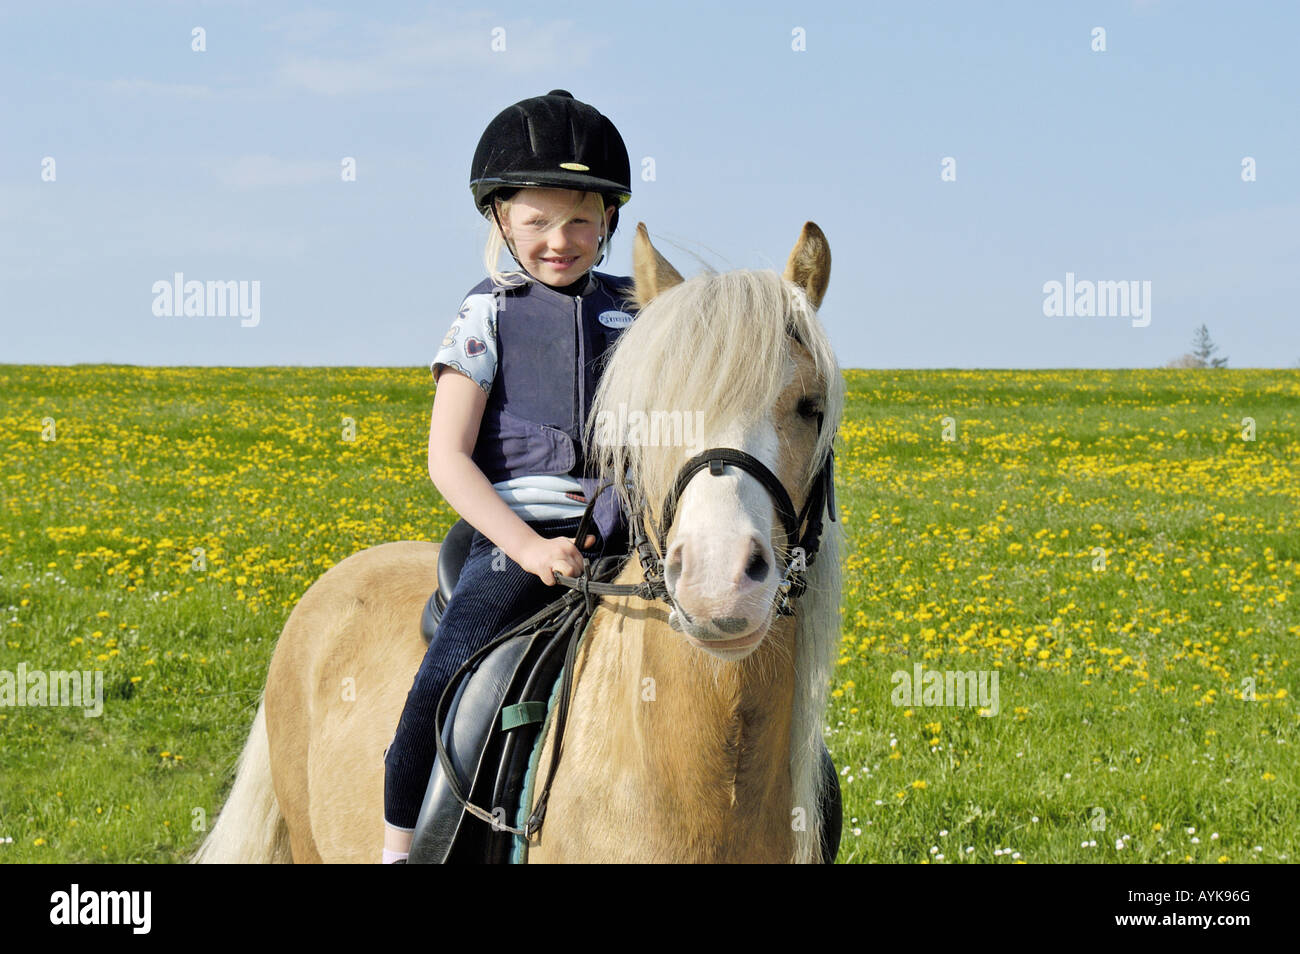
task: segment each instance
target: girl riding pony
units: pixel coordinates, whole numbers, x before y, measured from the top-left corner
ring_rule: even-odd
[[[463,568],[410,690],[395,735],[385,754],[384,862],[405,861],[435,757],[434,712],[442,692],[465,660],[515,621],[528,617],[556,598],[554,571],[580,576],[584,558],[628,551],[626,520],[611,488],[599,496],[593,515],[596,531],[578,548],[572,540],[588,500],[597,490],[581,438],[606,354],[635,316],[630,280],[595,271],[617,226],[620,207],[630,198],[630,165],[623,139],[608,118],[562,89],[509,106],[490,123],[475,150],[470,183],[477,209],[494,223],[484,255],[489,277],[470,290],[431,365],[436,384],[429,443],[429,475],[445,499],[475,530]],[[523,271],[500,274],[496,260],[503,244]]]

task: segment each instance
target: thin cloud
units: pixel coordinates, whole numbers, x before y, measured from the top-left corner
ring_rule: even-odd
[[[481,69],[486,66],[514,73],[583,67],[607,40],[594,40],[572,20],[538,22],[477,15],[456,21],[395,26],[371,25],[363,30],[373,38],[373,50],[361,56],[329,56],[290,54],[280,65],[276,76],[283,85],[327,96],[362,94],[425,87],[459,81],[467,68]],[[493,50],[494,40],[505,48]]]
[[[189,99],[208,99],[213,97],[214,92],[210,87],[205,85],[166,83],[148,80],[119,78],[109,81],[96,83],[102,88],[115,95],[158,95]]]
[[[300,186],[329,181],[339,181],[341,167],[338,159],[300,160],[282,159],[267,155],[249,155],[231,159],[210,161],[207,165],[222,184],[235,189],[250,189],[266,187]]]
[[[294,46],[314,44],[318,40],[337,28],[343,20],[343,14],[337,11],[305,10],[285,14],[266,24],[264,30],[282,34],[286,42]]]

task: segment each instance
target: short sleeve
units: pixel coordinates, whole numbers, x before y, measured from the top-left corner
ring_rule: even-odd
[[[486,393],[490,392],[498,365],[498,340],[494,297],[490,294],[472,294],[466,297],[455,320],[443,339],[430,367],[436,382],[439,367],[444,366],[470,377]]]

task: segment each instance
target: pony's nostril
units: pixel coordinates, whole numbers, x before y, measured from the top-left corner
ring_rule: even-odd
[[[769,564],[764,554],[763,547],[755,540],[752,546],[750,558],[745,568],[745,574],[755,582],[762,582],[769,573]]]

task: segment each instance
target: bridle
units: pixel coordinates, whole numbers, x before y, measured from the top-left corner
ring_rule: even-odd
[[[833,443],[805,503],[797,515],[787,491],[770,469],[755,457],[737,449],[722,447],[709,448],[690,458],[681,468],[665,501],[655,536],[657,543],[651,541],[645,531],[647,507],[643,498],[636,501],[629,521],[632,543],[643,569],[644,581],[638,585],[586,582],[587,574],[576,578],[555,574],[556,581],[570,588],[597,595],[637,595],[644,599],[663,602],[676,608],[664,577],[664,558],[657,546],[664,543],[675,518],[677,506],[686,487],[696,474],[707,467],[711,476],[723,476],[726,466],[732,466],[748,473],[760,482],[771,496],[784,527],[787,544],[798,540],[790,549],[777,590],[776,612],[782,616],[794,616],[794,603],[807,589],[806,573],[818,553],[823,528],[822,513],[824,507],[832,523],[837,519],[834,497],[833,474]],[[605,483],[599,488],[588,503],[575,537],[579,543],[585,539],[596,500],[611,483]],[[818,414],[818,435],[822,429],[824,414]],[[800,527],[806,527],[800,537]]]

